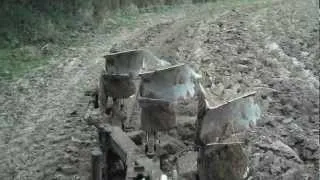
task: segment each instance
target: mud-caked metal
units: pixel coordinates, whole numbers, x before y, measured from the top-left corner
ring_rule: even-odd
[[[198,116],[198,123],[197,132],[200,143],[205,144],[216,142],[221,142],[224,140],[230,138],[234,134],[243,132],[256,124],[256,121],[260,118],[261,110],[259,106],[255,101],[255,92],[252,92],[237,98],[229,101],[221,105],[214,107],[210,107],[210,105],[206,103],[198,103],[200,104],[204,104],[205,106],[203,110],[198,112],[202,114]]]
[[[145,53],[141,49],[136,51],[129,51],[111,54],[104,56],[105,60],[105,70],[102,74],[102,79],[105,93],[106,96],[116,98],[128,98],[136,92],[136,88],[133,79],[138,75],[141,70],[143,64],[143,60]]]
[[[244,179],[248,171],[248,160],[246,152],[243,147],[243,143],[241,139],[237,137],[237,134],[243,133],[256,123],[256,122],[260,117],[261,111],[254,98],[255,92],[247,94],[238,98],[229,101],[221,105],[212,108],[206,99],[206,94],[204,90],[200,85],[199,109],[197,122],[196,143],[199,148],[198,159],[198,172],[200,180],[212,180],[210,179],[225,180]]]
[[[176,115],[175,104],[180,100],[192,98],[196,95],[197,87],[197,74],[188,66],[184,64],[180,64],[163,69],[141,74],[141,84],[139,90],[139,94],[138,98],[141,109],[142,107],[141,120],[141,125],[143,130],[168,130],[176,126]]]
[[[160,164],[159,161],[155,161],[146,157],[144,153],[140,149],[128,136],[122,129],[116,126],[105,124],[97,127],[99,134],[99,138],[100,148],[102,152],[103,156],[102,161],[103,175],[103,180],[112,180],[113,176],[112,171],[114,171],[117,166],[113,167],[112,160],[120,161],[124,164],[124,168],[120,167],[121,177],[116,177],[125,180],[134,180],[140,177],[148,178],[152,180],[158,180],[163,173],[160,168]],[[93,169],[94,178],[98,175],[101,177],[97,169]],[[93,180],[102,180],[97,178]]]
[[[141,74],[141,82],[138,95],[138,99],[141,109],[141,128],[147,132],[147,137],[151,139],[156,139],[157,135],[157,131],[167,131],[175,127],[176,127],[176,105],[179,100],[184,100],[192,98],[196,95],[197,81],[197,74],[188,66],[184,64],[179,64],[166,68]],[[147,152],[152,154],[155,146],[152,142],[157,142],[156,140],[154,141],[149,141],[147,147]]]
[[[200,76],[194,72],[188,65],[182,64],[178,64],[180,65],[175,65],[167,68],[161,69],[147,73],[144,73],[140,75],[142,79],[140,90],[140,96],[155,99],[160,99],[172,102],[181,99],[186,99],[192,97],[196,94],[197,88],[197,80]]]
[[[116,119],[120,119],[122,120],[127,118],[127,114],[125,111],[125,107],[126,103],[124,103],[125,99],[126,99],[136,94],[139,83],[139,79],[138,75],[142,72],[154,69],[158,67],[165,66],[169,65],[164,61],[160,60],[149,51],[147,50],[132,50],[109,54],[104,56],[105,60],[105,67],[101,74],[99,81],[99,105],[101,110],[103,114],[111,115],[111,118],[106,118],[110,120],[110,123],[119,126],[123,125],[123,123]],[[107,100],[112,97],[112,103]]]

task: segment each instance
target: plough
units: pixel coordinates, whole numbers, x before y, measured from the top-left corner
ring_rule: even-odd
[[[261,114],[259,106],[254,101],[254,92],[229,101],[216,107],[212,107],[208,101],[207,94],[199,81],[200,77],[187,64],[177,64],[173,65],[156,57],[146,50],[135,50],[105,55],[106,65],[100,77],[98,97],[99,107],[105,118],[103,123],[97,125],[100,146],[92,152],[92,180],[128,179],[141,179],[160,180],[168,178],[160,168],[159,143],[159,131],[167,131],[176,128],[179,111],[177,107],[180,101],[198,101],[198,114],[196,118],[196,136],[194,148],[198,152],[196,176],[201,180],[245,178],[248,170],[247,158],[242,146],[242,141],[234,138],[235,134],[244,132],[256,123]],[[141,109],[140,116],[140,127],[146,134],[145,149],[138,147],[127,135],[128,128],[126,123],[131,117],[133,107],[128,107],[130,100],[138,103]],[[176,172],[172,178],[178,178],[180,172]],[[112,104],[107,100],[112,97]],[[222,157],[216,154],[224,154]]]

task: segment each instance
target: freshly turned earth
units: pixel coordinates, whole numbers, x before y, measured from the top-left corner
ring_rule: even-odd
[[[319,41],[319,6],[315,0],[274,0],[266,1],[258,0],[244,3],[214,6],[194,6],[157,16],[146,16],[139,20],[140,25],[134,29],[123,28],[117,35],[97,35],[83,44],[68,48],[52,57],[52,63],[27,75],[16,82],[1,84],[0,89],[0,168],[0,180],[15,180],[58,179],[62,180],[77,179],[87,179],[90,174],[90,151],[97,143],[96,131],[91,123],[100,118],[99,112],[87,106],[90,97],[84,96],[84,91],[95,88],[104,63],[102,56],[109,52],[110,48],[121,50],[148,47],[158,56],[171,62],[181,62],[189,64],[197,72],[206,76],[204,83],[211,102],[216,105],[250,91],[257,91],[257,98],[264,113],[254,130],[250,132],[248,138],[251,149],[249,159],[253,171],[251,177],[257,180],[273,179],[282,180],[319,179],[319,72],[320,68]],[[179,124],[177,130],[168,133],[174,140],[186,146],[192,145],[195,131],[194,118],[189,118],[191,113],[185,112],[184,122]],[[167,153],[166,170],[170,174],[174,154],[180,146],[167,142],[165,148]],[[132,133],[131,137],[135,142],[139,142],[139,133]],[[138,116],[132,116],[137,120]]]

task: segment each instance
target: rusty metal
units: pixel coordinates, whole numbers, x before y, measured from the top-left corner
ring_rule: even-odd
[[[103,154],[99,148],[95,149],[91,152],[91,172],[92,170],[91,176],[92,180],[103,180],[102,173],[102,163],[103,165],[102,160]]]
[[[125,175],[125,179],[133,180],[139,175],[153,179],[158,180],[161,176],[162,172],[160,168],[160,162],[148,158],[144,153],[127,135],[121,128],[115,126],[105,125],[96,126],[99,132],[100,142],[102,151],[104,154],[108,154],[108,152],[112,152],[118,156],[120,160],[124,163],[126,168]],[[104,168],[108,170],[109,161],[104,161]],[[104,180],[108,177],[108,173],[109,172],[105,171]]]
[[[102,154],[102,159],[103,169],[102,174],[103,180],[108,180],[108,165],[109,157],[108,159],[110,140],[110,135],[112,130],[110,126],[100,126],[96,129],[98,129],[99,141],[100,149],[103,155]]]

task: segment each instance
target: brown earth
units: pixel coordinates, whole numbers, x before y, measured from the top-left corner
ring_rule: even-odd
[[[98,35],[83,45],[69,48],[53,57],[51,64],[27,75],[18,81],[8,84],[1,84],[0,101],[4,102],[0,108],[1,125],[0,134],[0,179],[87,179],[90,171],[90,159],[89,152],[96,142],[95,129],[86,122],[84,117],[87,111],[87,105],[90,98],[84,96],[85,91],[94,87],[97,82],[103,63],[102,56],[111,49],[133,49],[145,47],[152,49],[157,55],[169,60],[187,63],[200,73],[206,72],[209,80],[207,90],[213,103],[217,104],[238,96],[245,92],[256,90],[264,113],[255,130],[250,133],[249,139],[252,145],[250,158],[254,170],[252,179],[319,179],[319,159],[320,155],[319,140],[319,16],[318,5],[315,0],[284,0],[258,1],[240,2],[219,2],[203,6],[193,6],[161,16],[146,16],[138,22],[140,26],[134,30],[123,29],[116,35]],[[178,128],[178,133],[183,140],[191,141],[194,136],[194,125],[190,123]]]

